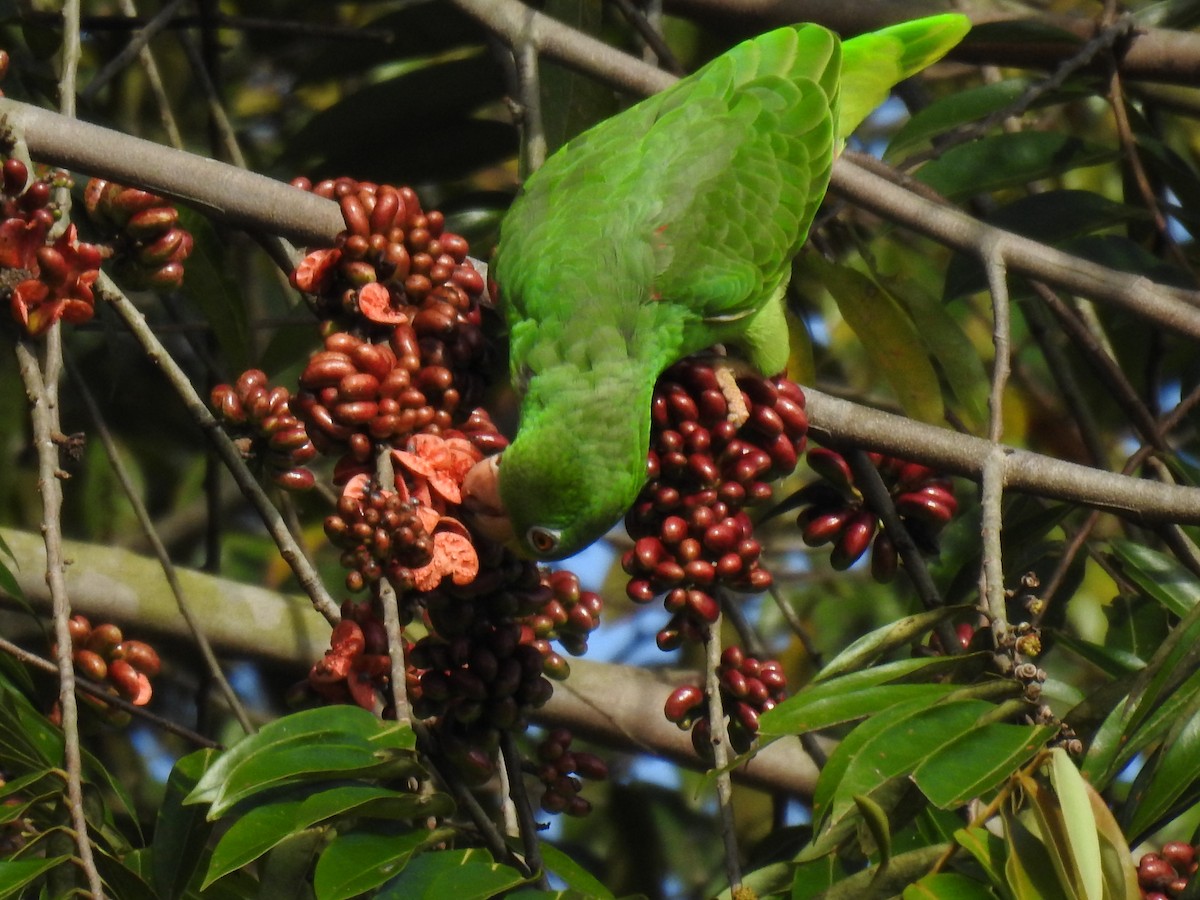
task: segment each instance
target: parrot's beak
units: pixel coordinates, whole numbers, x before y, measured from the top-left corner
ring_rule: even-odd
[[[494,542],[511,547],[516,545],[515,533],[511,521],[506,512],[499,493],[499,476],[500,454],[495,454],[476,463],[468,472],[462,484],[463,506],[476,530],[481,534]]]

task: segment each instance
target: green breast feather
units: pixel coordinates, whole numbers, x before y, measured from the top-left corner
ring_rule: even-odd
[[[781,28],[737,46],[688,78],[586,132],[560,149],[527,183],[504,220],[493,271],[511,336],[510,369],[522,401],[520,431],[499,462],[499,498],[518,545],[529,555],[559,559],[596,539],[627,510],[644,481],[651,391],[658,376],[671,362],[718,342],[728,343],[766,375],[785,368],[788,344],[781,300],[790,269],[828,184],[833,159],[849,132],[885,98],[894,84],[935,61],[962,38],[969,25],[961,15],[943,15],[906,23],[846,41],[816,25]]]

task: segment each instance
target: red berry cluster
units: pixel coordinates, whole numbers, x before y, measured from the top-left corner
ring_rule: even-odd
[[[814,547],[832,543],[831,563],[837,570],[844,570],[861,558],[868,548],[872,549],[871,571],[874,579],[885,583],[893,579],[899,563],[897,551],[891,537],[879,527],[878,513],[870,509],[855,484],[851,469],[844,457],[832,450],[818,446],[807,453],[808,463],[822,478],[802,489],[795,499],[805,505],[796,520],[804,541]],[[896,510],[919,548],[931,552],[936,551],[936,534],[958,511],[952,481],[922,464],[872,453],[870,457],[891,494]]]
[[[537,747],[538,766],[535,773],[545,788],[541,801],[542,809],[550,813],[564,813],[579,817],[586,816],[591,810],[591,803],[579,795],[583,780],[605,780],[608,775],[607,765],[597,755],[584,751],[570,751],[573,735],[569,729],[553,729]]]
[[[577,576],[565,569],[543,573],[542,583],[549,589],[549,596],[536,612],[521,621],[531,629],[536,641],[546,642],[545,656],[550,657],[549,641],[556,640],[572,655],[579,656],[587,653],[587,636],[599,626],[603,602],[596,592],[582,590]]]
[[[330,638],[330,650],[311,669],[308,678],[308,686],[329,703],[355,703],[380,715],[385,715],[391,703],[389,688],[391,663],[386,632],[371,604],[346,601],[342,606],[342,620],[334,629]]]
[[[235,436],[244,457],[256,461],[276,485],[288,490],[310,490],[315,484],[314,474],[304,466],[318,454],[304,425],[290,410],[290,393],[285,386],[270,387],[267,377],[261,370],[252,369],[243,372],[234,385],[221,384],[212,389],[210,404],[223,425]]]
[[[749,375],[736,379],[747,415],[742,424],[735,422],[716,370],[711,365],[689,360],[670,367],[658,381],[653,395],[649,480],[626,518],[626,526],[636,545],[622,557],[622,566],[631,577],[626,590],[632,600],[643,604],[666,591],[665,606],[673,616],[657,638],[662,650],[674,649],[685,639],[698,640],[720,611],[712,592],[718,585],[745,591],[759,591],[771,584],[770,574],[758,564],[761,549],[744,506],[771,497],[769,481],[791,472],[804,446],[808,424],[800,388],[783,378],[768,379]]]
[[[293,404],[307,425],[317,448],[327,454],[344,453],[338,472],[338,482],[372,468],[374,443],[383,441],[398,446],[414,433],[447,431],[462,399],[454,371],[441,364],[440,355],[424,354],[412,325],[402,324],[393,328],[388,343],[371,343],[346,332],[336,332],[325,339],[324,349],[313,355],[300,377],[300,390]]]
[[[464,237],[444,230],[444,216],[438,211],[425,212],[412,188],[360,182],[347,178],[323,181],[314,186],[307,178],[294,179],[293,185],[338,202],[347,226],[334,248],[310,254],[292,276],[295,287],[321,297],[321,317],[359,316],[381,324],[412,323],[421,334],[450,334],[458,314],[459,302],[454,296],[454,288],[475,299],[484,289],[483,279],[467,260],[468,246]]]
[[[1182,894],[1198,867],[1196,849],[1193,845],[1179,841],[1165,843],[1159,853],[1146,853],[1139,861],[1137,875],[1142,897],[1146,900],[1169,900]]]
[[[500,731],[526,728],[528,712],[546,703],[553,689],[543,673],[544,658],[537,648],[522,639],[522,627],[514,622],[491,622],[480,618],[461,634],[447,640],[439,635],[429,635],[416,642],[408,659],[417,672],[418,689],[413,700],[415,713],[422,718],[437,717],[437,731],[444,752],[469,778],[483,780],[494,774],[493,755]]]
[[[730,646],[723,651],[717,673],[720,684],[722,707],[730,717],[727,726],[731,745],[740,753],[748,750],[757,736],[759,716],[773,707],[785,697],[786,679],[779,663],[774,660],[761,660],[745,655],[739,646]],[[695,684],[686,684],[675,689],[664,704],[664,716],[682,729],[690,729],[694,748],[702,758],[712,759],[711,730],[705,689]]]
[[[134,289],[174,290],[182,284],[184,273],[183,263],[193,250],[193,236],[179,225],[179,211],[161,196],[100,179],[91,179],[84,192],[85,207],[91,219],[110,241],[119,276]]]
[[[69,622],[74,663],[77,672],[95,682],[107,682],[109,692],[140,706],[149,703],[153,693],[150,679],[157,676],[161,669],[161,661],[156,651],[146,642],[125,639],[121,629],[116,624],[104,623],[93,627],[89,620],[81,615],[74,615]],[[111,710],[108,705],[88,697],[87,701],[100,710]],[[114,719],[123,719],[124,715],[112,709]]]
[[[417,513],[417,503],[392,492],[382,492],[374,483],[361,500],[345,493],[339,498],[337,512],[324,520],[324,531],[332,543],[343,551],[339,562],[347,569],[346,584],[349,590],[357,592],[386,576],[400,589],[412,588],[413,570],[426,565],[433,555],[433,539],[425,529]]]
[[[30,182],[26,164],[14,159],[6,159],[0,169],[0,286],[8,295],[13,318],[32,336],[42,334],[60,319],[72,324],[79,324],[92,318],[94,311],[93,285],[98,276],[103,253],[99,246],[78,241],[75,225],[68,225],[56,239],[47,243],[52,228],[62,214],[51,200],[54,187],[71,185],[65,172],[55,171]]]

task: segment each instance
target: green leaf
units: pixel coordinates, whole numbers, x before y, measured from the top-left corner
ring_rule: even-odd
[[[900,279],[887,279],[895,298],[905,307],[928,354],[941,370],[944,382],[959,405],[967,425],[981,427],[987,420],[988,376],[979,353],[963,329],[954,318],[944,303],[914,280]]]
[[[222,790],[213,802],[208,815],[209,821],[217,819],[240,801],[269,789],[309,779],[326,780],[336,777],[398,777],[418,774],[424,770],[412,755],[399,756],[343,736],[329,739],[319,744],[281,747],[246,760],[232,770]]]
[[[414,795],[371,785],[344,785],[332,789],[320,790],[305,797],[266,804],[251,810],[237,820],[222,837],[214,850],[205,880],[204,886],[258,858],[292,834],[334,817],[347,814],[383,816],[398,820],[410,819],[416,816],[438,816],[447,814],[453,809],[449,797],[443,794]]]
[[[322,826],[302,830],[289,835],[271,850],[259,871],[260,883],[258,894],[259,898],[296,898],[306,900],[314,896],[308,880],[315,860],[327,838],[327,828]]]
[[[357,831],[337,836],[320,855],[314,874],[314,887],[319,900],[340,900],[373,890],[405,868],[414,855],[429,847],[453,836],[454,830],[444,828],[431,831],[417,830],[400,835]]]
[[[201,315],[211,329],[230,367],[237,372],[249,367],[251,360],[251,343],[248,305],[228,263],[228,242],[222,239],[208,218],[185,207],[179,206],[180,224],[192,234],[194,241],[193,249],[186,262],[182,293]]]
[[[217,750],[204,749],[193,752],[177,761],[170,774],[156,820],[151,863],[151,880],[156,893],[165,900],[175,900],[183,895],[202,858],[212,829],[199,806],[184,806],[184,801],[217,755]]]
[[[994,886],[1002,891],[1002,896],[1006,896],[1004,875],[1005,849],[1003,840],[983,826],[973,826],[968,829],[961,829],[955,832],[955,841],[972,855]]]
[[[1139,840],[1174,808],[1180,805],[1181,798],[1194,796],[1200,774],[1200,695],[1193,695],[1187,710],[1177,718],[1154,755],[1142,768],[1134,782],[1123,809],[1131,814],[1124,817],[1125,831],[1134,842]]]
[[[930,162],[915,173],[917,179],[949,199],[960,199],[976,194],[1014,187],[1069,171],[1110,161],[1118,156],[1115,149],[1086,142],[1074,136],[1041,131],[1023,131],[1014,133],[1002,133],[952,148],[936,160]]]
[[[953,684],[910,683],[920,676],[926,679],[962,668],[967,669],[983,661],[981,653],[947,658],[908,659],[875,666],[866,670],[810,684],[763,715],[760,720],[760,734],[766,737],[804,733],[870,715],[897,704],[918,700],[930,704],[961,687]]]
[[[985,885],[962,874],[951,872],[942,872],[923,877],[916,883],[905,888],[901,896],[903,900],[994,900],[996,895]]]
[[[1115,539],[1110,544],[1122,573],[1134,583],[1148,596],[1156,600],[1181,619],[1195,606],[1200,597],[1200,580],[1172,558],[1143,544],[1123,539]]]
[[[512,867],[496,863],[486,851],[478,849],[448,850],[422,854],[410,863],[399,876],[383,887],[377,896],[379,900],[439,900],[451,896],[458,900],[485,900],[529,881]]]
[[[912,777],[930,802],[943,809],[955,808],[993,789],[1036,754],[1058,732],[1055,726],[1027,726],[993,722],[966,731],[946,742],[915,769]]]
[[[596,898],[596,900],[611,900],[614,895],[597,879],[572,858],[551,843],[543,842],[540,847],[545,867],[556,875],[572,889],[587,897]]]
[[[1085,782],[1074,764],[1062,748],[1054,748],[1049,755],[1049,775],[1061,816],[1045,816],[1044,823],[1055,825],[1055,834],[1066,838],[1055,842],[1058,853],[1068,852],[1071,865],[1067,868],[1076,874],[1072,881],[1081,897],[1101,899],[1103,878],[1099,840]],[[1035,810],[1042,812],[1046,808],[1035,800]]]
[[[184,803],[211,803],[218,797],[231,773],[253,755],[274,753],[288,747],[307,744],[314,745],[339,737],[345,740],[354,740],[359,747],[373,740],[386,747],[410,749],[415,745],[411,729],[393,724],[385,725],[371,713],[356,706],[344,704],[301,711],[270,722],[255,735],[247,736],[221,755],[206,771]]]
[[[813,682],[821,682],[866,667],[879,657],[897,648],[913,643],[940,622],[962,613],[971,611],[973,607],[955,606],[926,611],[902,618],[872,631],[856,640],[822,668]]]
[[[931,704],[925,701],[909,702],[868,719],[854,730],[831,755],[820,777],[813,801],[814,812],[824,809],[828,820],[837,820],[854,805],[854,795],[869,793],[882,782],[911,775],[926,759],[978,726],[980,719],[995,710],[995,705],[979,700],[959,700]]]
[[[894,163],[930,142],[931,140],[965,124],[980,121],[994,113],[1012,106],[1027,90],[1032,81],[1023,78],[1011,79],[953,92],[936,100],[912,115],[892,138],[884,155],[886,161]]]
[[[871,278],[849,267],[829,263],[817,254],[808,254],[806,262],[837,304],[844,319],[860,340],[873,368],[887,380],[904,410],[913,417],[929,423],[941,423],[944,419],[944,407],[939,380],[913,323],[903,308],[889,292]]]
[[[0,861],[0,898],[16,896],[47,872],[59,865],[69,861],[69,856],[56,856],[43,859]]]

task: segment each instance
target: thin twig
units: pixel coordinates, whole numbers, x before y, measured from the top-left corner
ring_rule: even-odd
[[[83,802],[81,753],[72,642],[68,623],[71,613],[65,581],[65,561],[62,549],[61,519],[62,495],[58,462],[59,450],[52,436],[61,432],[58,422],[57,403],[48,393],[47,384],[58,379],[61,360],[49,361],[56,355],[47,347],[47,363],[40,367],[35,353],[27,341],[21,340],[15,346],[19,371],[29,399],[43,510],[42,530],[46,554],[45,580],[50,590],[56,647],[55,652],[59,682],[59,703],[64,741],[64,765],[67,776],[67,795],[77,851],[93,897],[103,898],[102,884],[95,865]],[[51,340],[59,335],[57,322],[46,337]]]
[[[611,0],[623,16],[635,29],[661,67],[678,76],[685,74],[685,70],[660,33],[645,15],[628,0]]]
[[[109,303],[141,345],[149,360],[160,368],[193,419],[208,436],[239,487],[258,513],[284,559],[318,611],[333,625],[340,621],[340,610],[322,582],[319,575],[293,537],[282,518],[248,468],[241,454],[199,396],[187,376],[147,325],[144,316],[102,271],[95,285],[97,295]]]
[[[711,745],[713,753],[713,767],[716,773],[716,786],[725,856],[725,869],[731,890],[737,892],[741,886],[742,880],[732,796],[732,780],[728,770],[729,756],[729,738],[720,689],[719,670],[722,652],[720,635],[721,619],[719,614],[717,620],[709,625],[705,636],[706,662],[705,681]]]
[[[402,724],[411,724],[413,719],[407,693],[406,665],[403,631],[397,593],[389,578],[385,577],[378,582],[378,591],[387,635],[390,663],[390,686],[396,721]],[[394,491],[396,485],[390,445],[381,444],[376,452],[375,472],[380,488],[385,491]]]
[[[155,100],[163,127],[171,146],[177,149],[183,149],[184,144],[163,83],[160,70],[148,44],[139,49],[139,62],[146,75],[147,81]],[[136,19],[138,13],[132,0],[118,0],[122,13],[131,18]]]
[[[501,754],[504,768],[507,773],[509,784],[509,795],[515,808],[526,863],[530,871],[537,874],[536,885],[544,890],[548,888],[548,883],[541,854],[537,823],[534,817],[532,807],[523,776],[520,751],[515,736],[511,730],[504,730],[501,737]]]
[[[981,480],[982,593],[983,605],[988,614],[996,646],[1000,646],[1007,629],[1001,536],[1002,524],[1002,499],[1004,488],[1005,449],[1000,442],[1003,436],[1003,396],[1010,370],[1010,312],[1006,264],[1006,248],[1001,241],[990,246],[983,259],[992,301],[994,358],[989,399],[989,416],[988,439],[992,447],[985,460]]]
[[[98,405],[85,380],[73,366],[68,366],[68,373],[92,420],[95,433],[100,440],[114,475],[132,508],[145,536],[160,564],[179,611],[189,628],[210,676],[214,681],[245,734],[254,734],[256,730],[241,702],[225,675],[181,585],[173,563],[155,528],[152,520],[130,477]]]
[[[141,28],[132,35],[126,46],[97,73],[81,95],[82,101],[90,103],[101,89],[117,74],[127,67],[146,45],[150,39],[170,23],[176,13],[188,0],[172,0],[157,13]]]
[[[521,163],[523,179],[540,168],[546,157],[547,147],[540,101],[541,89],[537,47],[527,38],[513,48],[519,94],[519,121],[522,138],[523,156]]]

